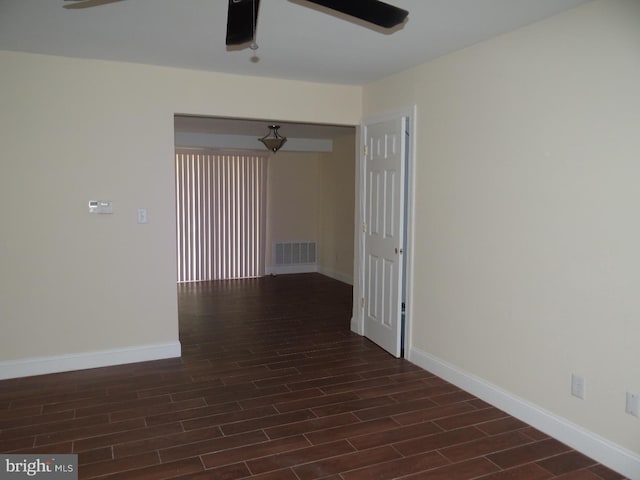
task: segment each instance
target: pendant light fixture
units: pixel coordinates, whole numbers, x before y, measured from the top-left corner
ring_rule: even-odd
[[[273,124],[268,126],[269,130],[270,130],[268,134],[263,137],[258,139],[260,141],[271,151],[275,153],[282,147],[287,140],[287,138],[279,135],[278,130],[281,126]]]

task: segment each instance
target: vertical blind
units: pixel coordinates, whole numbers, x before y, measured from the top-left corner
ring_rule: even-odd
[[[176,153],[176,184],[178,267],[178,281],[183,282],[256,277],[264,275],[265,251],[266,156],[247,154]]]

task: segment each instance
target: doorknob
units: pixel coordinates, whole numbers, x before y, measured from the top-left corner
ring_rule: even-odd
[[[395,251],[396,256],[398,253],[402,255],[403,254],[403,250],[402,248],[398,249],[396,246]]]

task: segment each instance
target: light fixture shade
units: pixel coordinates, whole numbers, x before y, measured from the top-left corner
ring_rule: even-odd
[[[287,138],[279,135],[278,130],[281,127],[278,125],[269,125],[269,133],[263,137],[258,139],[260,141],[266,146],[266,148],[275,153],[282,147],[287,140]]]

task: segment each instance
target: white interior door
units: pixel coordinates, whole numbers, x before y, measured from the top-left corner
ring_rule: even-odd
[[[405,159],[406,142],[405,137],[406,117],[400,117],[376,123],[364,124],[365,152],[364,160],[363,225],[364,244],[363,267],[363,281],[364,335],[398,358],[401,354],[401,340],[402,336],[401,313],[402,298],[401,293],[403,274],[404,191]]]

